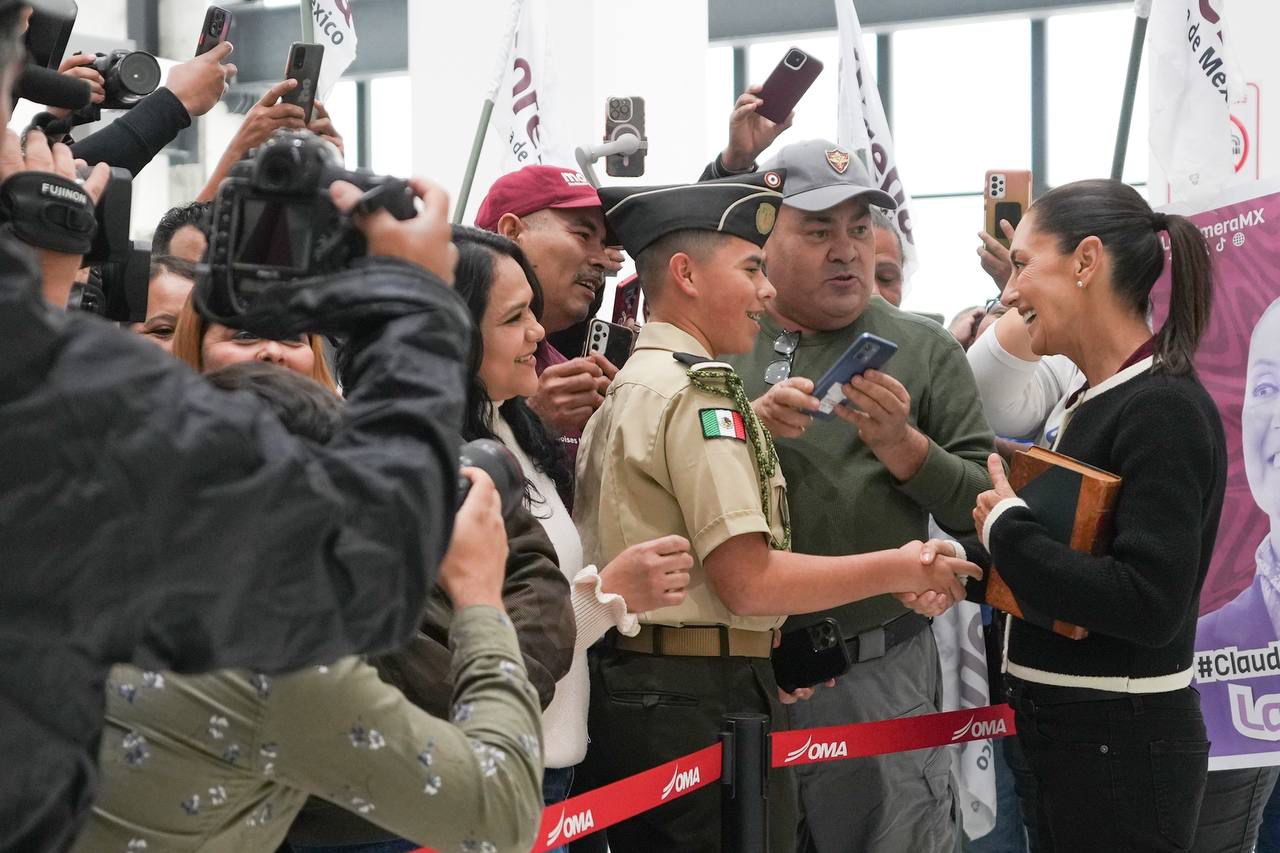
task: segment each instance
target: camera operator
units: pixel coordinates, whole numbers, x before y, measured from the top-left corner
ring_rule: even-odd
[[[135,176],[195,118],[205,115],[220,101],[236,71],[236,65],[223,62],[234,50],[230,42],[224,42],[210,52],[170,68],[165,86],[158,88],[104,128],[71,145],[73,154],[91,165],[101,162],[127,169]],[[65,58],[59,71],[89,82],[92,92],[92,103],[101,104],[105,95],[105,81],[100,73],[91,67],[97,57],[91,54],[78,54]],[[68,114],[65,109],[50,109],[45,118],[37,117],[37,123],[56,137]]]
[[[344,150],[343,142],[333,125],[323,103],[318,100],[314,102],[312,120],[309,126],[305,121],[305,114],[301,106],[281,102],[282,96],[296,88],[298,80],[287,79],[272,86],[250,110],[213,171],[205,186],[197,196],[197,202],[210,201],[215,197],[222,182],[233,166],[252,150],[263,144],[275,132],[282,129],[299,130],[308,129],[336,145],[340,151]]]
[[[275,672],[395,646],[412,634],[446,543],[456,501],[458,444],[471,330],[466,309],[448,287],[457,254],[450,240],[446,194],[423,180],[410,182],[423,210],[402,222],[383,210],[353,215],[367,242],[367,257],[352,261],[350,270],[278,286],[260,297],[244,324],[347,335],[346,418],[335,441],[318,451],[289,435],[262,405],[242,395],[224,395],[154,347],[98,318],[60,311],[92,234],[92,204],[108,181],[105,164],[77,185],[71,151],[32,131],[25,156],[11,133],[0,156],[0,354],[0,519],[0,554],[4,555],[0,622],[0,850],[64,850],[84,820],[96,785],[94,753],[102,728],[102,686],[111,663],[123,662],[186,673],[240,666]],[[0,83],[11,91],[20,60],[19,21],[25,5],[65,13],[58,0],[0,1]],[[337,182],[328,191],[337,210],[352,211],[363,196],[357,187]],[[9,120],[9,101],[0,98],[0,119]]]
[[[388,829],[443,851],[487,843],[487,850],[528,853],[540,813],[541,730],[537,695],[522,664],[512,606],[501,597],[508,545],[497,491],[484,473],[466,469],[474,484],[458,515],[437,586],[456,610],[442,656],[457,678],[438,688],[439,715],[421,710],[358,656],[274,677],[237,669],[193,677],[144,672],[133,666],[114,666],[106,689],[107,728],[99,754],[104,782],[93,815],[73,850],[87,853],[161,846],[167,851],[275,851],[309,793],[330,798],[337,808],[364,815]],[[251,391],[271,407],[287,430],[321,445],[330,442],[341,426],[341,404],[335,395],[297,373],[269,364],[246,362],[223,368],[207,376],[218,389]],[[469,715],[447,723],[449,706],[473,708]]]

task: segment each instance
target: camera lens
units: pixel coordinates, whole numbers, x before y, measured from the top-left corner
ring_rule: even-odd
[[[294,53],[293,68],[296,69],[302,69],[305,63],[305,50],[300,49]]]
[[[805,54],[797,49],[792,49],[787,54],[784,61],[786,65],[796,71],[803,66],[806,60]]]
[[[120,85],[130,94],[144,96],[154,92],[161,80],[161,69],[156,59],[145,52],[135,52],[122,57],[116,69]]]

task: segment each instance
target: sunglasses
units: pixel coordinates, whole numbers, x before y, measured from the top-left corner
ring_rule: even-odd
[[[783,330],[775,339],[773,343],[773,349],[778,358],[771,362],[766,369],[764,379],[767,384],[774,385],[786,379],[791,375],[792,363],[800,338],[800,332]]]

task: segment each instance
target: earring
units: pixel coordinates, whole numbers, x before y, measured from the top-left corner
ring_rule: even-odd
[[[1077,287],[1082,289],[1085,287],[1085,283],[1081,280],[1077,280],[1076,285]]]

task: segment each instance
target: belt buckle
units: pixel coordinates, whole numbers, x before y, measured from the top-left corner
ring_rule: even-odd
[[[886,635],[883,625],[857,635],[857,653],[855,661],[859,663],[883,657],[886,650]]]

